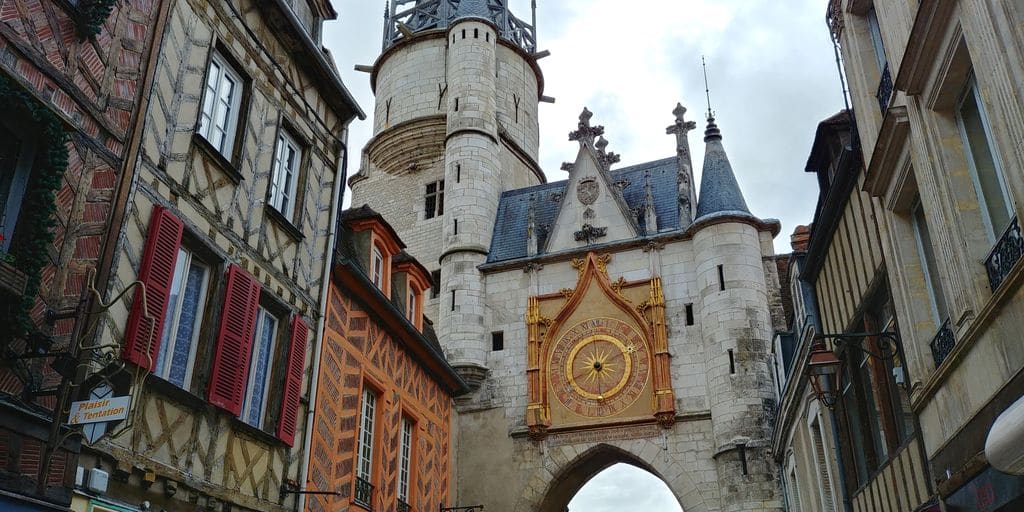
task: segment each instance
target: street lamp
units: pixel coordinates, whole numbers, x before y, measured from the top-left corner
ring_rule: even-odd
[[[838,384],[841,362],[832,351],[827,349],[824,343],[816,343],[812,348],[806,370],[815,395],[819,402],[829,409],[833,409],[836,403],[838,394]]]

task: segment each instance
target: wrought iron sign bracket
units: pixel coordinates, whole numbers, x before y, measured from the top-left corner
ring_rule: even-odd
[[[901,354],[902,345],[898,332],[892,331],[884,331],[886,332],[862,333],[820,334],[815,336],[816,341],[832,340],[837,352],[842,352],[848,349],[852,349],[877,359],[891,361]],[[863,347],[862,342],[868,338],[874,338],[878,353]]]

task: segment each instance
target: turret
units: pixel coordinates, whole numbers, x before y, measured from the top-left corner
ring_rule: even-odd
[[[543,81],[537,62],[534,25],[512,16],[504,0],[390,0],[386,14],[382,54],[372,68],[358,65],[357,69],[371,70],[371,84],[376,96],[374,135],[364,150],[364,163],[350,180],[354,204],[366,203],[382,214],[407,244],[409,253],[439,274],[433,299],[424,306],[424,313],[435,322],[438,337],[451,363],[473,384],[479,384],[487,370],[485,366],[489,347],[484,282],[477,268],[486,258],[501,192],[544,182],[537,160],[539,141],[538,111]]]
[[[703,341],[716,456],[715,461],[723,491],[723,510],[745,510],[760,506],[760,490],[775,489],[766,452],[769,431],[765,414],[772,397],[768,369],[768,350],[771,337],[767,287],[762,258],[762,232],[771,226],[750,214],[722,144],[722,134],[710,115],[704,139],[706,146],[699,200],[696,211],[694,240],[701,305],[701,335]]]

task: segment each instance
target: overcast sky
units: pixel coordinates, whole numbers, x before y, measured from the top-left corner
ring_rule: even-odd
[[[593,124],[605,125],[610,150],[621,154],[625,166],[675,155],[675,138],[664,131],[674,120],[671,112],[678,101],[689,109],[688,116],[699,125],[690,138],[698,182],[704,147],[702,139],[706,106],[700,56],[707,57],[711,100],[730,160],[751,211],[759,217],[781,219],[783,228],[775,244],[777,252],[789,252],[789,235],[796,225],[811,222],[817,194],[816,179],[803,170],[818,122],[843,109],[842,93],[825,19],[826,0],[538,0],[538,49],[551,51],[551,56],[540,61],[546,84],[545,94],[556,98],[556,104],[540,104],[541,137],[540,162],[550,182],[565,179],[560,163],[575,159],[577,144],[566,139],[584,105],[594,112]],[[368,115],[374,111],[368,75],[352,70],[355,64],[372,64],[380,53],[384,5],[382,0],[333,0],[340,19],[325,26],[325,45],[332,51],[345,82]],[[354,122],[350,138],[349,175],[358,170],[359,153],[371,134],[371,121]],[[511,0],[512,11],[523,19],[530,19],[529,0]],[[578,495],[575,509],[588,512],[606,510]],[[626,503],[640,503],[630,487],[617,490]],[[650,489],[641,485],[636,492],[644,495]],[[624,474],[617,467],[603,474]],[[637,508],[659,512],[663,509]]]

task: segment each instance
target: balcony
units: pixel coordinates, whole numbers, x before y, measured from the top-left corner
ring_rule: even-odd
[[[952,331],[949,319],[946,319],[930,343],[930,346],[935,363],[937,367],[941,365],[949,355],[955,345],[954,335]]]
[[[893,83],[889,65],[887,62],[882,72],[876,95],[879,103],[880,110],[884,116],[888,108],[891,97],[893,93]]]
[[[367,480],[357,476],[356,478],[355,485],[354,502],[358,505],[368,510],[372,510],[372,497],[374,489],[374,486]]]
[[[1015,216],[1009,226],[994,247],[985,262],[986,269],[991,289],[994,293],[998,289],[1015,265],[1024,253],[1024,240],[1018,220]]]

